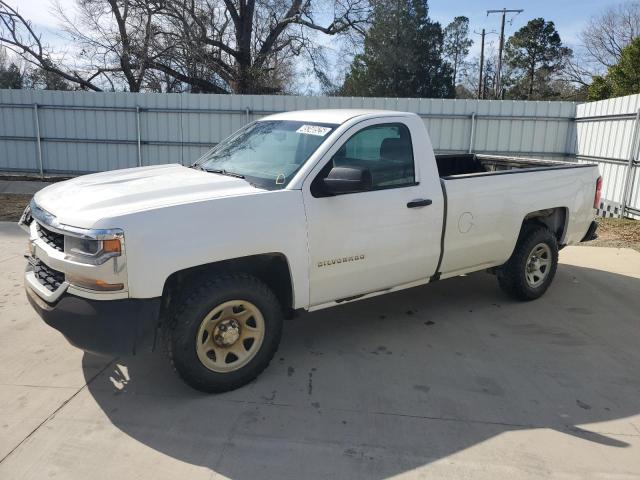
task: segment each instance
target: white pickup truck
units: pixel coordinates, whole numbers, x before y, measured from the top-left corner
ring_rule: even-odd
[[[210,150],[189,168],[177,164],[142,167],[87,175],[49,186],[36,194],[20,221],[30,234],[30,250],[25,280],[29,301],[46,323],[62,332],[72,344],[89,351],[105,353],[140,352],[163,342],[178,374],[195,389],[212,392],[234,389],[252,380],[265,369],[278,348],[284,317],[298,310],[315,310],[481,270],[495,273],[504,292],[520,300],[538,299],[550,285],[556,271],[559,247],[595,238],[594,206],[599,202],[601,180],[595,165],[475,155],[435,155],[423,121],[415,114],[389,111],[326,110],[281,113],[249,124]]]

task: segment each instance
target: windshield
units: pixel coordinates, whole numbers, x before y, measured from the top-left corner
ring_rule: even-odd
[[[270,189],[284,188],[307,160],[338,125],[307,122],[280,120],[256,121],[244,127],[208,152],[196,162],[197,166],[208,171],[241,177],[261,188]]]

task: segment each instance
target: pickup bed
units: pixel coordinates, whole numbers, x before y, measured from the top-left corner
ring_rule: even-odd
[[[236,388],[252,380],[266,367],[277,349],[284,317],[301,310],[316,310],[480,270],[496,274],[500,287],[515,299],[532,300],[541,296],[553,281],[560,247],[595,238],[594,206],[599,200],[601,181],[596,166],[543,160],[477,155],[435,155],[423,121],[415,114],[388,111],[322,110],[279,113],[249,124],[207,152],[190,167],[171,164],[91,174],[49,186],[36,194],[19,223],[29,232],[29,262],[25,276],[27,296],[39,315],[81,349],[103,353],[135,353],[164,344],[177,373],[192,387],[212,393]]]

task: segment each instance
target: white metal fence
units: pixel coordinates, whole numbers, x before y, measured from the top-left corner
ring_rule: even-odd
[[[580,162],[597,162],[603,177],[603,199],[602,210],[613,215],[625,214],[640,219],[640,159],[639,155],[640,145],[640,94],[578,105],[576,114],[575,127],[572,150]]]
[[[603,208],[634,215],[640,214],[640,180],[638,156],[639,130],[637,116],[640,100],[639,95],[581,105],[571,102],[548,102],[378,98],[270,96],[71,92],[26,90],[0,90],[0,171],[12,171],[74,174],[161,163],[189,164],[208,148],[248,122],[272,113],[290,110],[328,108],[372,108],[409,111],[419,114],[427,125],[435,150],[442,153],[467,152],[556,157],[575,156],[579,162],[598,162],[604,179]]]
[[[464,100],[320,97],[121,93],[65,92],[24,90],[0,90],[0,170],[9,170],[80,173],[143,165],[174,162],[189,164],[205,150],[248,122],[265,115],[288,110],[330,108],[372,108],[411,111],[420,114],[428,127],[435,149],[441,152],[462,152],[472,150],[485,153],[504,153],[528,155],[563,155],[566,150],[566,137],[576,107],[570,102],[484,101]]]

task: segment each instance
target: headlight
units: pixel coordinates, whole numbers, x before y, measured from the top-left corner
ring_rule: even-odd
[[[29,231],[29,227],[33,220],[31,212],[31,203],[26,206],[26,207],[18,223],[20,227],[28,233]]]
[[[64,240],[64,247],[65,255],[67,259],[81,263],[85,263],[97,265],[101,264],[114,257],[120,256],[122,251],[121,242],[119,238],[102,240],[96,240],[65,235]]]

